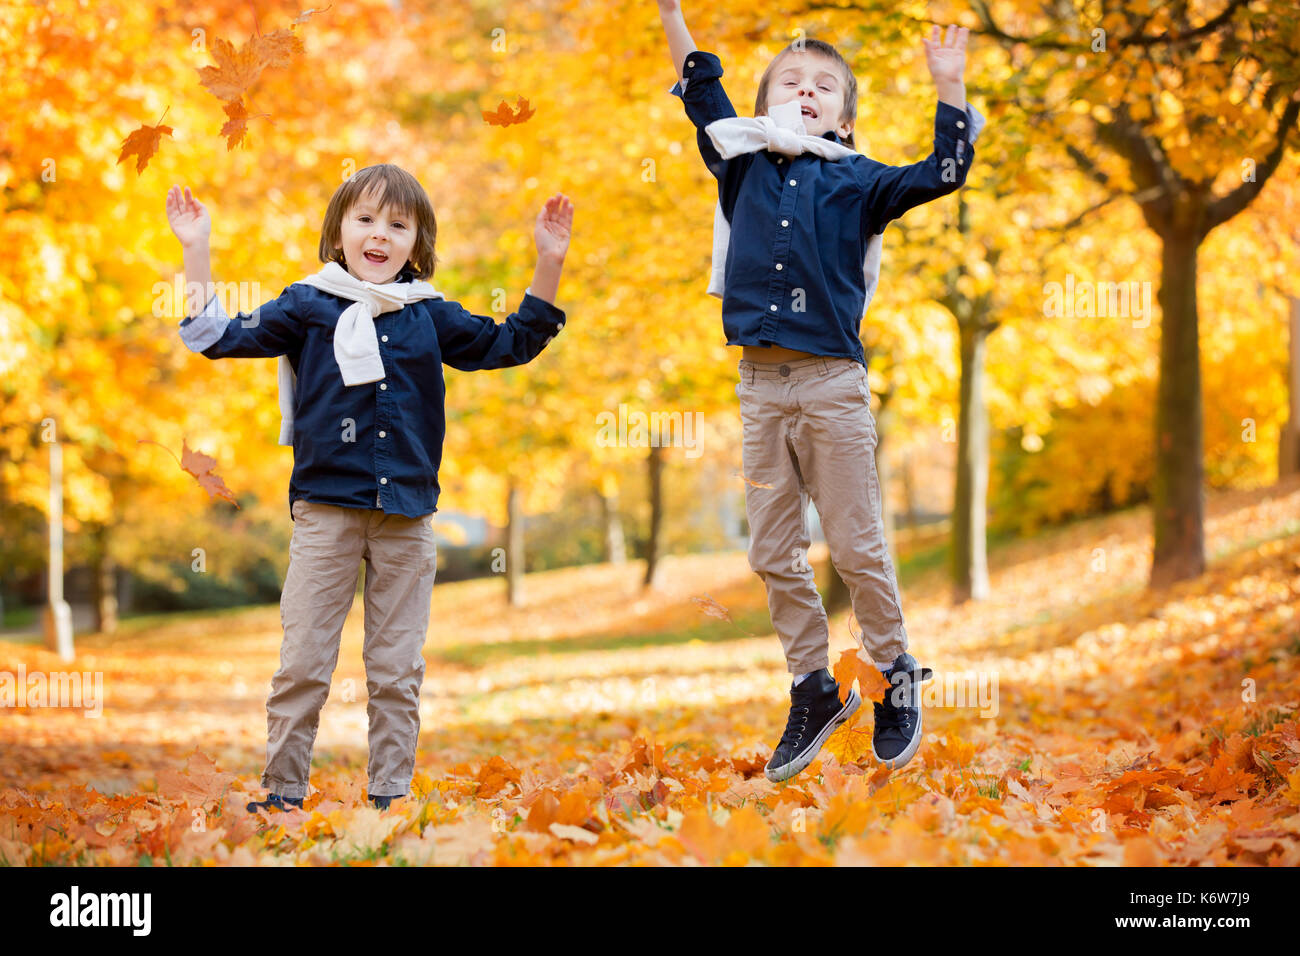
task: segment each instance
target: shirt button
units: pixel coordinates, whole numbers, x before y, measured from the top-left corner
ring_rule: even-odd
[[[388,336],[384,334],[381,338],[382,341],[387,342],[388,340]]]
[[[380,385],[380,389],[382,390],[386,390],[386,383],[381,383]]]
[[[789,223],[788,220],[783,219],[781,222],[782,227],[788,227]]]
[[[774,304],[770,306],[770,310],[774,312],[777,311],[777,306]]]
[[[380,438],[382,438],[386,437],[386,431],[381,430],[378,434]]]
[[[776,270],[780,271],[781,270],[783,269],[783,264],[779,263],[778,262],[775,266]]]
[[[789,182],[790,187],[791,186],[795,186],[797,185],[797,181],[795,179],[791,179]]]
[[[964,121],[959,121],[955,122],[958,129],[964,129],[965,125]]]
[[[387,484],[388,480],[386,477],[384,477],[380,479],[380,483],[383,484]]]
[[[693,60],[688,60],[687,62],[687,66],[693,67],[695,64]]]
[[[776,164],[780,164],[783,162],[783,158],[779,156],[776,160]]]

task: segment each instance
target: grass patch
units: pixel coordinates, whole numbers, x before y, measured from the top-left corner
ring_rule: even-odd
[[[578,653],[680,645],[692,642],[715,643],[748,639],[752,636],[770,633],[771,623],[768,611],[764,610],[732,614],[737,626],[725,621],[709,620],[691,627],[626,634],[596,634],[541,640],[518,639],[499,642],[453,645],[431,651],[429,656],[449,664],[470,667],[479,667],[522,656]]]

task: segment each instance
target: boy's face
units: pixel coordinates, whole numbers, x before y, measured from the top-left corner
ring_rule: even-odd
[[[804,124],[809,135],[820,136],[829,130],[835,130],[841,138],[846,138],[853,128],[852,120],[841,124],[838,120],[844,109],[846,90],[842,73],[836,62],[818,53],[805,50],[786,52],[769,79],[766,102],[768,107],[794,101],[801,105]]]
[[[341,247],[348,272],[356,278],[378,284],[392,282],[409,259],[417,238],[417,225],[413,216],[399,212],[390,204],[380,208],[373,193],[367,193],[358,200],[343,218],[341,225]]]

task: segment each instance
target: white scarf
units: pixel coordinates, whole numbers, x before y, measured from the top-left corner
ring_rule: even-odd
[[[720,156],[726,160],[741,153],[768,150],[792,156],[810,152],[832,162],[855,154],[855,150],[836,142],[807,133],[798,101],[771,106],[766,116],[724,118],[708,124],[705,129]],[[711,275],[707,293],[722,299],[725,285],[725,262],[729,243],[730,227],[719,202],[715,208],[714,237]],[[870,304],[878,281],[883,234],[875,234],[868,243],[863,264],[866,298],[864,309]]]
[[[742,153],[769,150],[789,155],[812,152],[832,162],[853,154],[855,150],[823,138],[807,134],[799,103],[793,101],[768,108],[768,115],[753,118],[733,117],[717,120],[704,127],[720,155],[726,159]],[[708,293],[722,299],[725,285],[725,265],[730,229],[719,202],[715,209],[713,256]],[[865,293],[864,311],[870,305],[878,282],[883,232],[871,236],[865,252],[863,266]],[[965,112],[970,123],[969,140],[972,146],[986,122],[983,116],[968,103]],[[962,155],[959,141],[958,158]]]
[[[353,301],[353,305],[344,310],[338,320],[333,341],[335,357],[345,385],[350,386],[382,380],[385,376],[374,325],[374,316],[401,309],[409,303],[424,299],[445,297],[430,284],[422,281],[376,284],[356,278],[337,262],[329,262],[317,273],[299,281],[321,290]],[[280,407],[282,422],[279,445],[293,445],[294,398],[297,377],[287,356],[280,356],[278,370]]]

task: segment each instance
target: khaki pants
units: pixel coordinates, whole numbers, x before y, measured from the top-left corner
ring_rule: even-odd
[[[818,510],[833,565],[847,585],[866,651],[877,664],[890,665],[908,646],[895,574],[883,532],[880,489],[874,459],[877,437],[869,400],[866,369],[854,359],[817,357],[785,363],[757,363],[742,359],[738,365],[747,516],[750,527],[749,563],[766,584],[770,614],[792,674],[807,673],[829,665],[829,624],[806,557],[811,543],[806,509],[810,495]]]
[[[406,796],[412,779],[419,727],[419,693],[424,673],[423,646],[427,632],[436,566],[436,544],[429,516],[410,518],[377,510],[348,508],[298,499],[291,504],[294,521],[289,564],[281,598],[283,637],[280,666],[273,678],[267,703],[268,743],[262,786],[282,796],[303,797],[307,795],[312,747],[337,660],[342,629],[354,599],[359,561],[366,561],[363,654],[367,679],[369,731],[368,793],[372,795]]]

